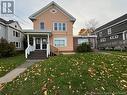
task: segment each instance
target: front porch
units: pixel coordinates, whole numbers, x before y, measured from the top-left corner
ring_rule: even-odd
[[[29,58],[30,54],[33,55],[31,54],[36,54],[34,55],[36,59],[38,55],[39,56],[41,56],[38,58],[48,58],[50,54],[50,41],[49,37],[51,32],[39,32],[33,31],[35,32],[31,31],[33,32],[29,31],[30,32],[26,31],[28,32],[25,31],[25,33],[27,40],[27,47],[25,51],[25,57],[28,58]]]

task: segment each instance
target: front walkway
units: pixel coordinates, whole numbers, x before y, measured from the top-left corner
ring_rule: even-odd
[[[42,60],[27,60],[26,62],[13,70],[4,76],[0,78],[0,84],[10,82],[22,73],[29,67],[35,63],[40,61]]]

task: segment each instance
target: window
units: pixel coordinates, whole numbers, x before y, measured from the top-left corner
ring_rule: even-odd
[[[16,36],[16,32],[14,30],[13,32],[13,36]]]
[[[15,28],[17,28],[17,25],[15,25]]]
[[[62,28],[61,26],[62,26],[60,22],[59,25],[59,30],[63,29]]]
[[[16,37],[20,37],[20,33],[16,32],[15,33]]]
[[[40,29],[43,30],[45,29],[44,24],[44,22],[41,22],[40,25]]]
[[[78,39],[78,44],[87,43],[89,42],[88,39]]]
[[[118,39],[119,36],[117,35],[113,36],[111,36],[110,39]]]
[[[64,23],[54,23],[54,25],[53,26],[55,31],[66,31],[66,24]]]
[[[106,42],[106,38],[102,38],[101,40],[100,38],[100,42]]]
[[[67,30],[66,29],[66,26],[64,22],[63,24],[63,31]]]
[[[102,32],[99,32],[99,36],[102,37]]]
[[[110,28],[106,31],[108,31],[108,35],[111,34],[111,28]]]
[[[67,42],[66,38],[54,38],[54,46],[59,47],[65,47],[67,43]]]
[[[21,47],[21,43],[19,42],[12,42],[14,43],[16,48],[20,48]]]
[[[16,42],[16,48],[18,48],[18,42]]]

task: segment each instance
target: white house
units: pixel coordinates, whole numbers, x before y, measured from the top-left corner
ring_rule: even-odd
[[[15,44],[16,48],[16,50],[23,50],[23,41],[24,35],[22,31],[22,29],[17,21],[15,21],[11,20],[7,21],[1,18],[0,19],[0,40],[2,38],[6,39],[9,43],[12,42]]]

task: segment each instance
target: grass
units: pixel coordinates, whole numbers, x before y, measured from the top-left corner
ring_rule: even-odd
[[[127,93],[127,58],[123,56],[110,55],[106,54],[91,53],[88,53],[84,54],[66,55],[62,55],[50,58],[47,60],[38,63],[29,68],[26,72],[22,74],[16,79],[12,82],[7,84],[3,90],[2,92],[6,94],[7,95],[43,95],[43,91],[47,90],[48,95],[76,95],[95,94],[105,95],[103,94],[112,95],[117,95],[115,94],[126,95]]]
[[[10,71],[12,70],[21,64],[25,62],[24,54],[21,54],[13,57],[5,58],[0,58],[0,77],[4,76],[6,74]]]
[[[127,52],[122,51],[124,52],[118,51],[108,51],[108,53],[115,54],[116,55],[127,56]]]

